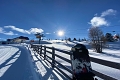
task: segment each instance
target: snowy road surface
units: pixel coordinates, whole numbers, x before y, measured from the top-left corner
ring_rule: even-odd
[[[33,78],[33,71],[32,73],[30,66],[31,68],[29,60],[28,52],[29,51],[25,50],[25,47],[19,46],[0,46],[0,80],[35,80],[35,75]]]
[[[50,64],[47,64],[39,57],[40,56],[28,50],[29,49],[25,47],[22,45],[18,44],[14,45],[15,44],[11,45],[0,45],[0,80],[67,80],[66,77],[65,77],[58,72],[56,71],[58,70],[52,69]]]

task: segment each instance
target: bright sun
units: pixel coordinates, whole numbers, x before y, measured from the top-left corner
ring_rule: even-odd
[[[64,34],[64,31],[58,31],[58,35],[61,36],[65,35]]]

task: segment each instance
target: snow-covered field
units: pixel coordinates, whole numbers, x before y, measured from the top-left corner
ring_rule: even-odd
[[[39,56],[39,55],[32,51],[33,50],[29,48],[26,46],[30,46],[27,44],[12,44],[8,45],[0,45],[0,80],[67,80],[67,78],[65,77],[55,69],[52,69],[50,64],[48,63]],[[68,42],[68,44],[67,44],[63,41],[58,41],[54,40],[51,41],[44,41],[44,44],[42,44],[50,47],[54,47],[60,49],[68,51],[70,51],[72,46],[77,43],[81,43],[85,45],[88,49],[91,57],[93,57],[97,58],[114,62],[120,63],[120,42],[108,43],[109,45],[109,47],[105,49],[103,49],[103,53],[99,53],[93,52],[93,51],[90,47],[88,43],[89,42]],[[109,76],[111,76],[119,80],[120,78],[119,73],[120,75],[120,70],[116,69],[115,69],[108,67],[95,63],[91,62],[92,64],[92,68],[97,71],[101,72],[108,75]],[[70,64],[65,63],[65,62],[59,59],[58,59],[61,63],[69,67],[70,67]],[[69,59],[69,56],[59,53],[57,54],[59,54]],[[68,75],[69,75],[71,76],[72,75],[68,73]]]

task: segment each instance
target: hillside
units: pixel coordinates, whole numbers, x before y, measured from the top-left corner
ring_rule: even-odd
[[[9,80],[7,79],[14,80],[34,80],[67,80],[67,78],[60,73],[56,69],[52,69],[51,64],[47,62],[48,61],[42,59],[39,55],[30,48],[28,48],[29,44],[23,43],[21,44],[14,44],[4,45],[0,45],[0,52],[1,50],[0,57],[0,80]],[[50,41],[41,41],[42,45],[48,46],[50,47],[54,47],[62,50],[69,51],[71,50],[71,47],[77,43],[80,43],[86,45],[87,49],[88,48],[90,56],[93,57],[109,61],[120,63],[120,42],[118,42],[106,43],[110,46],[104,49],[103,48],[103,53],[99,53],[93,52],[94,51],[90,48],[89,43],[84,41],[85,42],[68,42],[67,45],[64,41],[56,40],[52,40]],[[102,74],[107,74],[107,75],[112,77],[116,79],[120,79],[120,75],[119,77],[120,71],[117,69],[116,69],[105,66],[92,62],[91,61],[92,67],[93,69],[97,71],[104,73]],[[67,67],[71,69],[71,65],[65,62],[65,61],[58,58],[55,59],[60,62],[66,66]],[[60,55],[60,56],[64,56],[65,58],[70,59],[70,56],[64,54],[59,52],[56,53]],[[72,75],[64,70],[69,76],[73,76]],[[35,44],[38,42],[36,42],[32,44],[38,45],[40,44]],[[97,77],[99,80],[103,80],[101,79]]]

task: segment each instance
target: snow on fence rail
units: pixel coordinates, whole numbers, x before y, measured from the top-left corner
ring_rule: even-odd
[[[38,54],[44,58],[44,60],[46,60],[51,64],[53,68],[55,67],[56,68],[64,75],[69,79],[71,79],[71,77],[69,76],[62,70],[57,66],[55,65],[58,64],[59,65],[70,73],[72,74],[72,69],[70,69],[65,66],[56,60],[55,57],[61,58],[63,60],[71,64],[71,60],[68,59],[55,53],[55,51],[61,52],[70,56],[71,56],[71,53],[67,51],[61,50],[53,47],[49,47],[40,45],[31,45],[31,48],[34,48],[32,49],[38,53]],[[96,63],[104,65],[112,68],[119,69],[120,71],[120,64],[118,63],[107,61],[95,58],[91,57],[90,56],[91,61]],[[116,79],[110,76],[107,76],[107,75],[94,70],[93,70],[96,76],[97,76],[103,79],[108,80],[116,80]],[[47,56],[49,55],[45,53],[48,53],[52,55],[53,56]],[[46,50],[49,49],[51,50]]]

